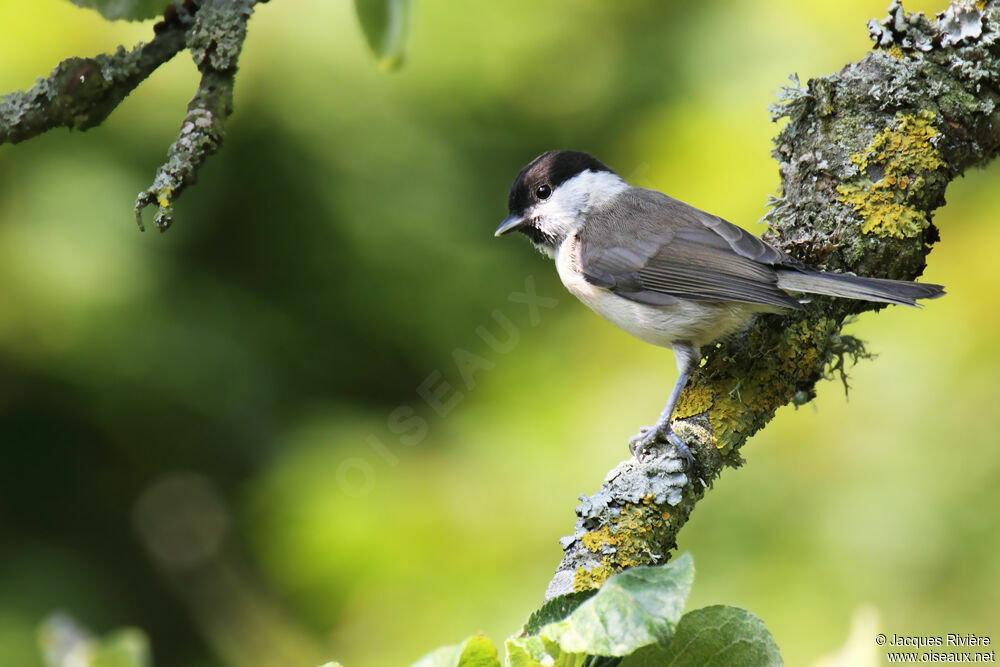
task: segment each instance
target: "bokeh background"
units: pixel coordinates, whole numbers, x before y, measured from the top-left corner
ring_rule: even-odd
[[[127,625],[145,630],[158,665],[309,665],[335,658],[353,667],[406,664],[428,651],[481,630],[501,642],[539,602],[561,553],[556,538],[571,531],[577,494],[591,491],[624,454],[627,437],[657,414],[676,373],[669,353],[630,339],[564,293],[551,264],[520,238],[493,239],[512,176],[533,156],[554,146],[589,150],[637,184],[655,187],[760,233],[766,198],[778,185],[766,107],[791,72],[806,78],[836,70],[869,49],[865,21],[885,15],[885,0],[567,3],[422,1],[416,6],[408,62],[399,73],[380,73],[364,45],[349,1],[283,0],[260,5],[250,25],[225,146],[181,199],[171,231],[138,233],[130,210],[175,136],[198,76],[185,53],[158,71],[100,127],[84,133],[57,131],[0,151],[0,664],[38,666],[37,627],[58,609],[100,634]],[[693,553],[698,573],[689,608],[721,602],[746,607],[765,619],[789,664],[811,664],[843,644],[857,609],[875,609],[882,632],[908,634],[978,633],[1000,639],[999,336],[1000,164],[954,182],[935,221],[942,231],[924,279],[947,284],[949,295],[919,310],[894,308],[860,317],[850,328],[879,358],[852,368],[849,399],[838,382],[826,382],[811,406],[786,409],[743,450],[749,464],[724,475],[679,536],[680,549]],[[151,24],[110,23],[63,0],[0,1],[0,91],[27,87],[64,57],[97,53],[149,38]],[[527,307],[508,298],[528,281],[558,304],[532,323]],[[517,329],[512,350],[496,353],[476,333],[480,326],[502,336],[495,310]],[[419,397],[419,386],[449,385],[450,411],[443,417]],[[486,360],[468,388],[455,362],[456,348]],[[921,0],[906,7],[934,13],[944,2]]]

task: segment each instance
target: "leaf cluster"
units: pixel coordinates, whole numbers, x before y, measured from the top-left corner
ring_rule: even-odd
[[[460,644],[437,649],[416,662],[411,667],[648,667],[668,665],[781,665],[782,661],[777,645],[761,620],[747,610],[721,604],[683,613],[694,579],[693,561],[688,553],[665,565],[631,568],[611,578],[595,593],[574,593],[549,600],[531,615],[521,632],[506,641],[506,659],[501,663],[495,644],[481,635],[470,637]]]

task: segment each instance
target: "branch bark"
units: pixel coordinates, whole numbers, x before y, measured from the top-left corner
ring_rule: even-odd
[[[225,134],[225,122],[232,110],[233,90],[238,60],[246,34],[246,24],[258,0],[205,0],[195,15],[195,21],[187,36],[187,45],[202,75],[198,90],[190,103],[177,140],[169,148],[167,162],[160,167],[151,186],[138,195],[135,206],[136,221],[140,229],[144,229],[142,214],[146,207],[155,204],[158,209],[153,222],[160,231],[165,231],[172,223],[174,201],[186,187],[196,181],[198,171],[205,161],[221,147]]]
[[[765,239],[819,269],[909,280],[919,276],[938,233],[931,221],[933,211],[944,203],[945,186],[969,167],[986,164],[1000,149],[1000,1],[956,0],[934,19],[905,13],[899,0],[892,1],[887,19],[868,22],[875,47],[864,58],[830,75],[787,87],[772,108],[773,120],[789,119],[775,140],[774,157],[780,162],[781,194],[770,202]],[[676,534],[723,468],[741,466],[740,448],[786,404],[805,404],[815,396],[815,383],[844,371],[845,356],[865,357],[862,343],[840,333],[845,320],[853,314],[882,307],[871,303],[817,297],[802,311],[785,316],[767,315],[709,350],[678,402],[673,430],[686,441],[697,459],[692,470],[685,470],[672,445],[642,462],[630,458],[611,471],[597,494],[581,497],[573,534],[561,540],[565,555],[547,589],[546,597],[599,587],[606,578],[630,566],[665,562],[676,545]]]
[[[91,58],[70,58],[60,63],[46,79],[39,78],[33,88],[4,95],[0,105],[0,143],[17,143],[57,127],[86,130],[102,123],[127,95],[160,66],[185,48],[189,50],[202,75],[198,90],[190,103],[178,137],[169,149],[167,162],[160,167],[151,187],[140,193],[136,201],[135,214],[140,229],[144,229],[141,215],[145,207],[154,204],[159,208],[153,221],[162,232],[172,223],[172,204],[186,186],[194,182],[201,166],[222,144],[226,120],[232,109],[232,93],[238,58],[246,35],[246,25],[255,5],[268,0],[186,0],[183,4],[170,4],[164,14],[164,20],[154,26],[155,36],[149,44],[140,44],[129,52],[120,46],[114,54],[101,54]]]
[[[157,25],[162,26],[151,43],[140,44],[129,52],[121,47],[113,54],[102,54],[89,58],[70,58],[61,62],[47,78],[39,78],[33,87],[26,91],[17,91],[4,95],[0,107],[0,143],[18,143],[60,126],[83,131],[102,123],[128,94],[154,71],[184,48],[187,28],[190,24],[185,15]]]

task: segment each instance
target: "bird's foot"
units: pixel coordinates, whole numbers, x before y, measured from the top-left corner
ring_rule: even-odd
[[[648,454],[650,449],[655,448],[655,444],[658,440],[668,442],[676,448],[678,453],[685,459],[688,468],[692,468],[694,464],[694,458],[689,448],[683,440],[673,432],[668,423],[662,426],[646,426],[640,427],[639,433],[629,439],[629,449],[635,458],[640,461]]]
[[[651,443],[644,442],[646,436],[655,428],[651,426],[640,426],[638,433],[629,439],[629,452],[638,459],[642,457],[645,453],[645,449]]]

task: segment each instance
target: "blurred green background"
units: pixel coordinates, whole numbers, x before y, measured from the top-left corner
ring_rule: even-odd
[[[625,454],[627,437],[657,414],[676,375],[670,355],[615,330],[565,293],[551,264],[521,239],[493,239],[512,177],[533,156],[555,146],[591,151],[636,183],[660,189],[754,230],[778,181],[766,106],[793,71],[806,80],[860,58],[869,47],[865,21],[885,15],[886,0],[568,3],[420,1],[416,8],[408,63],[396,74],[379,73],[364,44],[349,2],[283,0],[259,6],[250,24],[226,144],[178,203],[175,226],[165,235],[137,232],[130,211],[175,136],[198,76],[186,53],[159,70],[100,127],[81,134],[60,130],[0,151],[0,664],[40,665],[35,628],[51,611],[64,610],[98,633],[133,625],[148,632],[157,665],[306,665],[337,658],[350,667],[406,664],[433,648],[481,630],[499,642],[538,604],[561,553],[556,538],[571,532],[577,494],[591,491]],[[1000,413],[997,400],[1000,164],[957,180],[936,220],[943,240],[930,256],[925,280],[946,284],[949,294],[921,310],[894,308],[861,317],[849,328],[879,356],[852,369],[849,401],[839,383],[825,382],[812,406],[786,409],[742,451],[749,464],[723,476],[679,536],[680,549],[692,552],[698,572],[690,608],[721,602],[746,607],[765,619],[789,664],[810,664],[843,644],[854,611],[871,604],[886,634],[978,633],[1000,638]],[[64,57],[89,55],[150,38],[151,24],[110,23],[63,0],[0,0],[0,91],[26,88]],[[559,299],[533,326],[526,307],[509,299],[531,276],[540,295]],[[417,395],[429,375],[462,398],[444,417]],[[475,332],[482,326],[502,337],[495,310],[517,327],[512,351],[494,353]],[[467,388],[453,358],[456,348],[481,356],[491,365]],[[922,0],[906,7],[935,13],[945,3]]]

